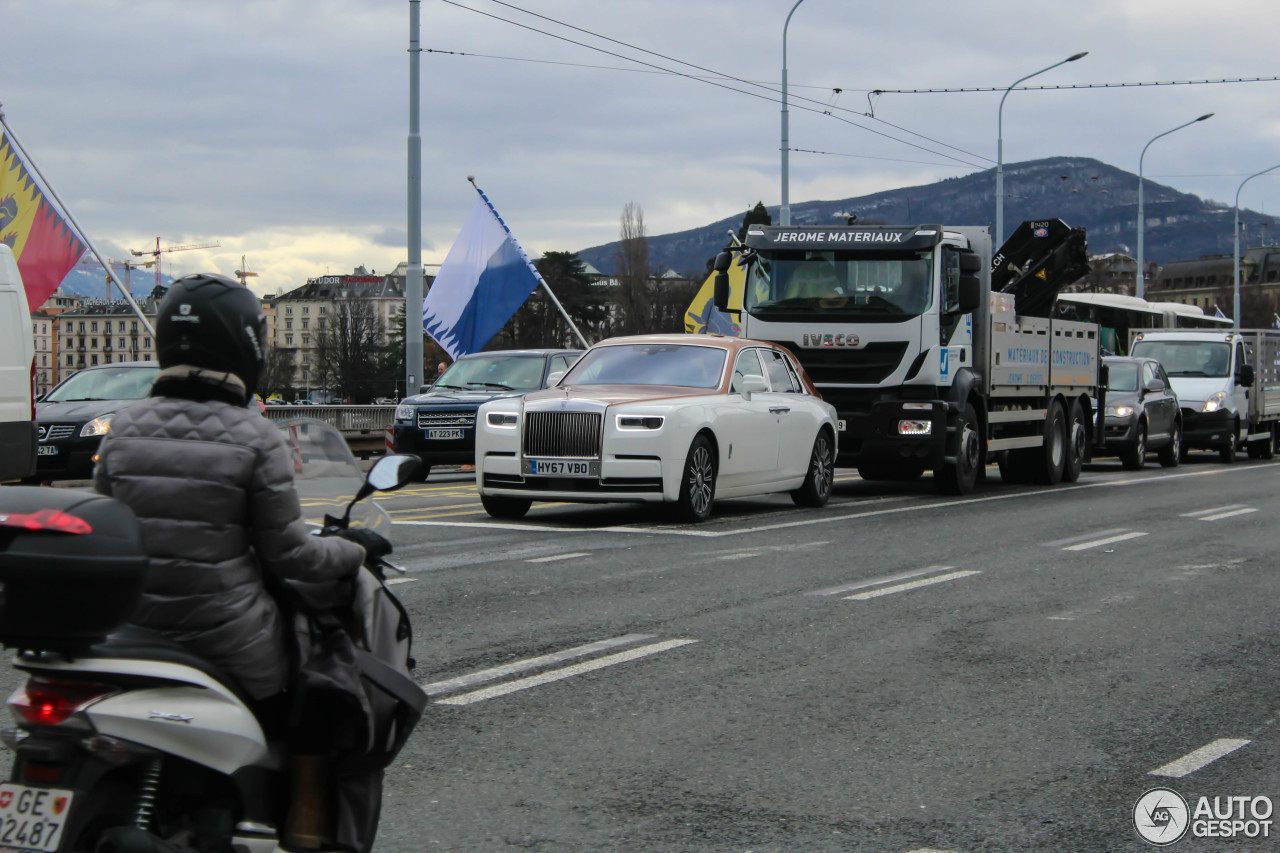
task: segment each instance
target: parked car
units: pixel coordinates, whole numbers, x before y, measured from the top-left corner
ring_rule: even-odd
[[[556,387],[514,399],[495,399],[480,408],[476,452],[477,479],[483,505],[490,516],[521,518],[534,500],[592,502],[626,501],[671,503],[683,520],[698,522],[710,516],[715,499],[789,491],[796,504],[821,507],[828,500],[833,481],[837,428],[836,409],[823,401],[792,354],[783,347],[760,341],[704,335],[656,335],[609,339],[589,348]]]
[[[545,388],[562,377],[580,354],[579,350],[538,349],[483,352],[460,357],[428,388],[421,393],[407,398],[398,405],[394,415],[393,440],[395,453],[419,455],[423,463],[423,478],[427,476],[432,466],[455,464],[470,465],[475,459],[476,411],[483,403],[496,398],[515,398],[525,393]]]
[[[102,438],[109,430],[113,414],[131,401],[148,397],[159,369],[157,362],[137,361],[88,367],[75,373],[50,390],[36,405],[39,444],[36,475],[29,480],[38,482],[65,479],[86,479],[92,476],[97,450]]]
[[[1105,357],[1102,362],[1108,369],[1104,440],[1106,450],[1117,453],[1126,469],[1135,470],[1143,469],[1148,450],[1158,450],[1161,466],[1172,467],[1179,465],[1183,436],[1182,416],[1177,396],[1163,366],[1156,359],[1139,357]]]
[[[33,330],[25,288],[12,252],[7,245],[0,243],[0,481],[23,478],[33,474],[37,460],[37,429],[33,407],[35,368]]]

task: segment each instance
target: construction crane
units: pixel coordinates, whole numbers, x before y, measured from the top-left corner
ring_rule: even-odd
[[[194,244],[160,247],[160,237],[157,236],[155,249],[139,250],[129,250],[134,257],[152,256],[155,263],[155,285],[158,290],[161,286],[161,268],[160,257],[162,253],[187,250],[211,248],[220,248],[220,243],[206,244]]]
[[[124,271],[124,288],[131,293],[130,273],[132,269],[150,267],[157,264],[156,260],[139,261],[107,259],[107,263],[111,268]],[[76,267],[87,268],[101,268],[101,264],[94,260],[85,259],[79,262]],[[106,275],[106,299],[110,302],[112,281],[111,276]]]
[[[242,285],[247,287],[247,283],[246,279],[249,277],[254,277],[258,276],[258,273],[249,271],[246,263],[245,262],[245,256],[242,254],[242,259],[241,268],[235,271],[235,275],[239,280]]]

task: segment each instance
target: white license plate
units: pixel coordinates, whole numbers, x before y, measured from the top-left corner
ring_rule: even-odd
[[[0,847],[17,850],[56,851],[61,841],[62,830],[69,817],[74,792],[70,790],[27,787],[11,783],[5,783],[0,786]]]
[[[427,439],[459,439],[463,437],[463,429],[427,429]]]
[[[847,420],[841,419],[838,422],[838,430],[843,433],[847,428],[846,421]]]
[[[39,445],[37,451],[37,455],[42,456],[52,456],[58,454],[58,447],[51,445]]]
[[[532,476],[587,477],[599,477],[599,462],[593,461],[575,461],[526,459],[524,463],[524,474]]]

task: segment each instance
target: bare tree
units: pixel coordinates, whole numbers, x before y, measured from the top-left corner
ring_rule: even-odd
[[[649,289],[649,253],[642,208],[632,202],[628,202],[622,211],[620,236],[621,241],[617,250],[616,276],[619,283],[617,299],[618,313],[618,332],[622,334],[639,334],[649,331],[651,327]]]
[[[265,397],[275,394],[285,395],[293,388],[294,366],[294,350],[271,347],[268,352],[258,384],[258,392]]]
[[[315,372],[320,382],[343,398],[349,397],[356,402],[367,402],[382,392],[388,359],[385,352],[382,323],[370,302],[359,299],[349,299],[333,303],[317,335]]]

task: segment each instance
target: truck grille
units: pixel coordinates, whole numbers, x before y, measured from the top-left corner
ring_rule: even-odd
[[[458,427],[469,428],[474,427],[476,411],[436,411],[419,409],[418,413],[417,424],[420,429],[448,427]]]
[[[775,342],[790,349],[796,356],[812,381],[819,386],[833,383],[840,384],[860,384],[873,385],[882,382],[898,368],[907,350],[908,342],[874,342],[857,349],[837,348],[806,349],[787,342]]]
[[[523,452],[526,457],[539,457],[596,459],[600,457],[602,414],[594,412],[535,412],[526,412]]]

